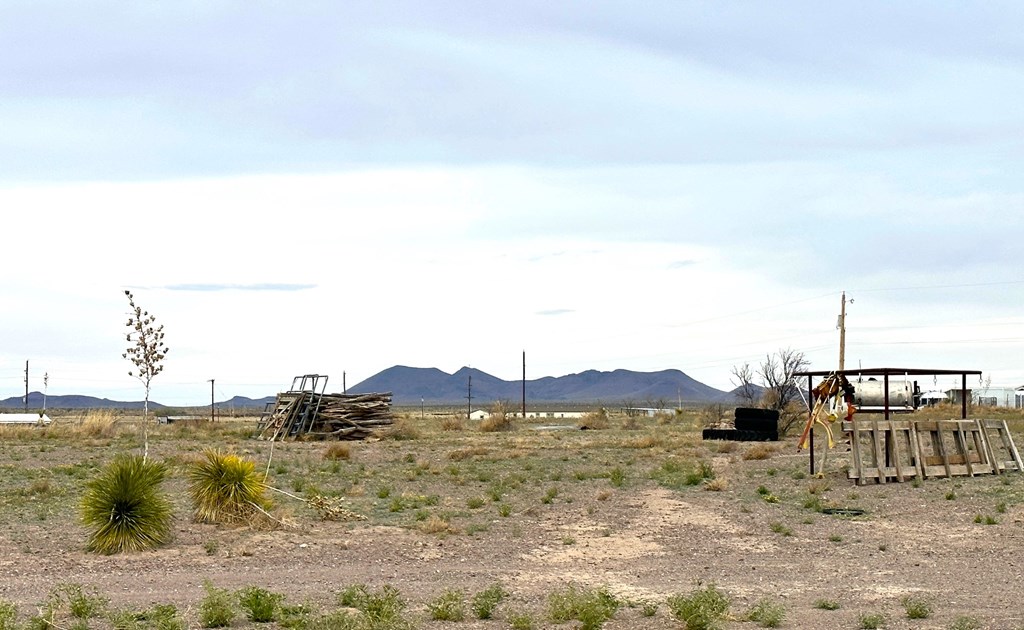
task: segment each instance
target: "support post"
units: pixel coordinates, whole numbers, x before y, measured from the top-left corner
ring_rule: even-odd
[[[211,422],[215,421],[215,402],[214,387],[215,379],[209,379],[211,386]]]

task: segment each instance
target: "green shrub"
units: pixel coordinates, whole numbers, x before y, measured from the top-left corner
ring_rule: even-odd
[[[81,502],[81,519],[89,531],[86,550],[104,554],[150,550],[168,542],[171,536],[172,506],[160,488],[166,474],[166,465],[159,463],[145,461],[141,456],[117,455],[88,485]]]
[[[832,611],[840,609],[840,604],[837,600],[827,599],[819,599],[814,602],[814,607],[818,609]]]
[[[231,594],[228,590],[215,587],[210,581],[206,580],[203,585],[206,594],[200,605],[199,612],[200,623],[203,628],[218,628],[230,626],[236,615],[236,611],[233,605],[233,599]]]
[[[266,623],[276,620],[279,607],[284,598],[282,594],[274,593],[262,588],[254,586],[250,586],[241,590],[237,593],[240,606],[246,613],[247,618],[251,621],[257,623]]]
[[[534,630],[535,626],[534,619],[529,613],[522,611],[514,611],[507,615],[511,630]]]
[[[189,494],[197,521],[208,523],[251,523],[253,518],[266,512],[270,505],[265,496],[266,486],[252,461],[232,454],[208,448],[201,458],[190,466],[187,474],[189,481]]]
[[[747,614],[747,619],[758,623],[761,627],[770,628],[777,628],[781,626],[785,616],[785,609],[783,605],[771,601],[767,599],[762,599],[755,604]]]
[[[983,626],[979,620],[975,618],[967,616],[958,616],[949,627],[949,630],[981,630]]]
[[[885,615],[878,613],[863,613],[858,617],[859,627],[863,630],[876,630],[882,627],[886,620]]]
[[[605,589],[589,590],[581,589],[571,584],[567,589],[553,593],[548,597],[549,615],[554,622],[563,623],[572,620],[580,621],[582,630],[595,630],[602,627],[603,623],[612,618],[620,606],[618,600]]]
[[[0,630],[14,630],[17,626],[16,622],[17,618],[17,607],[12,603],[4,600],[0,600]]]
[[[156,605],[149,609],[142,611],[124,610],[116,612],[109,617],[110,623],[114,630],[185,630],[185,624],[178,614],[177,608],[172,604]]]
[[[465,600],[462,590],[450,589],[428,603],[427,606],[431,619],[443,621],[462,621],[465,617]]]
[[[686,630],[713,630],[720,627],[720,623],[727,616],[730,604],[728,598],[712,584],[705,587],[696,589],[688,595],[674,595],[667,600],[667,604],[674,617],[684,623]]]
[[[495,584],[476,594],[472,599],[472,610],[478,619],[491,619],[496,608],[504,599],[507,594],[501,584]]]
[[[346,587],[338,594],[337,601],[340,606],[362,610],[369,595],[369,588],[364,584],[353,584]]]
[[[54,602],[60,602],[66,600],[70,614],[75,618],[81,620],[86,620],[101,616],[106,608],[108,600],[100,595],[95,588],[86,588],[76,583],[58,585],[53,592]]]
[[[613,487],[620,488],[624,485],[626,476],[625,473],[621,467],[616,467],[610,472],[609,477],[609,482]]]
[[[922,597],[910,596],[906,596],[900,600],[906,612],[907,619],[925,619],[929,617],[932,611],[930,602]]]

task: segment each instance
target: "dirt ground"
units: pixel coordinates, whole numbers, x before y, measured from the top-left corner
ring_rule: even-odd
[[[681,628],[664,603],[667,597],[711,583],[731,598],[732,618],[724,628],[758,627],[742,617],[755,602],[767,598],[785,606],[784,628],[859,628],[862,613],[883,613],[886,628],[950,628],[961,616],[975,619],[978,628],[1024,628],[1024,477],[1020,474],[858,486],[846,478],[841,448],[832,454],[825,480],[807,476],[807,453],[797,453],[793,439],[779,443],[766,459],[744,459],[750,445],[702,444],[694,427],[652,424],[629,430],[539,432],[526,428],[500,435],[463,431],[424,431],[414,438],[353,444],[348,460],[326,461],[324,443],[268,445],[245,439],[243,430],[199,435],[182,430],[153,437],[151,456],[182,463],[206,446],[233,448],[264,464],[273,458],[272,482],[293,495],[332,490],[368,520],[345,523],[319,520],[299,499],[274,495],[288,528],[262,531],[194,523],[189,517],[183,481],[173,480],[168,487],[177,508],[173,543],[152,553],[100,556],[83,551],[85,531],[76,518],[77,499],[90,473],[115,453],[136,447],[134,433],[103,437],[0,434],[3,518],[0,533],[0,599],[15,603],[23,620],[60,583],[93,586],[116,607],[175,603],[193,628],[204,579],[229,590],[254,584],[286,595],[288,600],[330,608],[339,589],[355,583],[399,588],[421,628],[450,622],[430,622],[424,605],[449,588],[471,594],[499,581],[511,595],[491,621],[467,620],[456,625],[467,628],[505,628],[511,609],[532,612],[538,627],[553,627],[545,618],[547,596],[569,584],[606,589],[628,602],[604,628]],[[674,484],[658,476],[668,462],[708,461],[716,474],[712,488]],[[908,619],[901,600],[908,595],[928,601],[933,613],[926,619]],[[500,499],[475,507],[466,503],[512,478]],[[815,509],[823,504],[864,509],[864,516],[830,516]],[[426,513],[443,516],[451,528],[434,534],[422,527]],[[637,602],[659,602],[655,615],[643,616]],[[839,610],[817,608],[820,600],[835,600]]]

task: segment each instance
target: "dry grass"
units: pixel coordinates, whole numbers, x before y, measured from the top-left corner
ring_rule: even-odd
[[[625,440],[621,442],[621,446],[625,448],[636,449],[649,449],[663,445],[663,441],[661,437],[654,435],[646,435],[641,437]]]
[[[337,442],[328,446],[323,455],[324,459],[331,460],[349,460],[351,456],[351,448],[349,444],[341,442]]]
[[[403,416],[399,416],[387,430],[382,432],[382,437],[395,440],[413,440],[420,438],[420,432],[409,419]]]
[[[429,534],[449,533],[454,531],[448,521],[437,515],[432,515],[418,525],[419,531]]]
[[[764,443],[757,443],[750,447],[743,453],[742,458],[744,460],[764,460],[769,459],[776,450],[774,446]]]
[[[721,441],[716,445],[715,450],[717,453],[726,454],[735,452],[738,448],[737,443],[732,441]]]
[[[443,431],[462,431],[464,428],[464,423],[461,415],[453,415],[442,418],[440,426]]]
[[[456,450],[449,452],[448,459],[455,461],[460,461],[474,457],[480,457],[486,455],[490,452],[487,448],[479,446],[475,446]]]
[[[703,487],[706,491],[724,491],[729,488],[729,484],[727,480],[721,477],[717,477],[706,482]]]
[[[609,429],[609,420],[607,411],[603,408],[594,411],[590,412],[583,417],[580,423],[581,428],[596,430]]]
[[[74,429],[74,433],[81,437],[94,438],[112,438],[117,436],[118,432],[118,426],[115,415],[113,410],[105,409],[95,409],[89,411],[79,425]]]
[[[480,421],[479,428],[480,432],[495,432],[512,430],[514,427],[511,416],[503,413],[499,414],[493,413],[487,418]]]

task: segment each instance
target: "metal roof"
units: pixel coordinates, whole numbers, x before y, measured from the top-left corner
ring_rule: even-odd
[[[981,375],[982,371],[976,370],[925,369],[921,368],[861,368],[843,370],[809,371],[795,372],[792,376],[803,376],[820,377],[835,373],[847,376],[856,375],[870,376],[903,375],[975,375]]]

